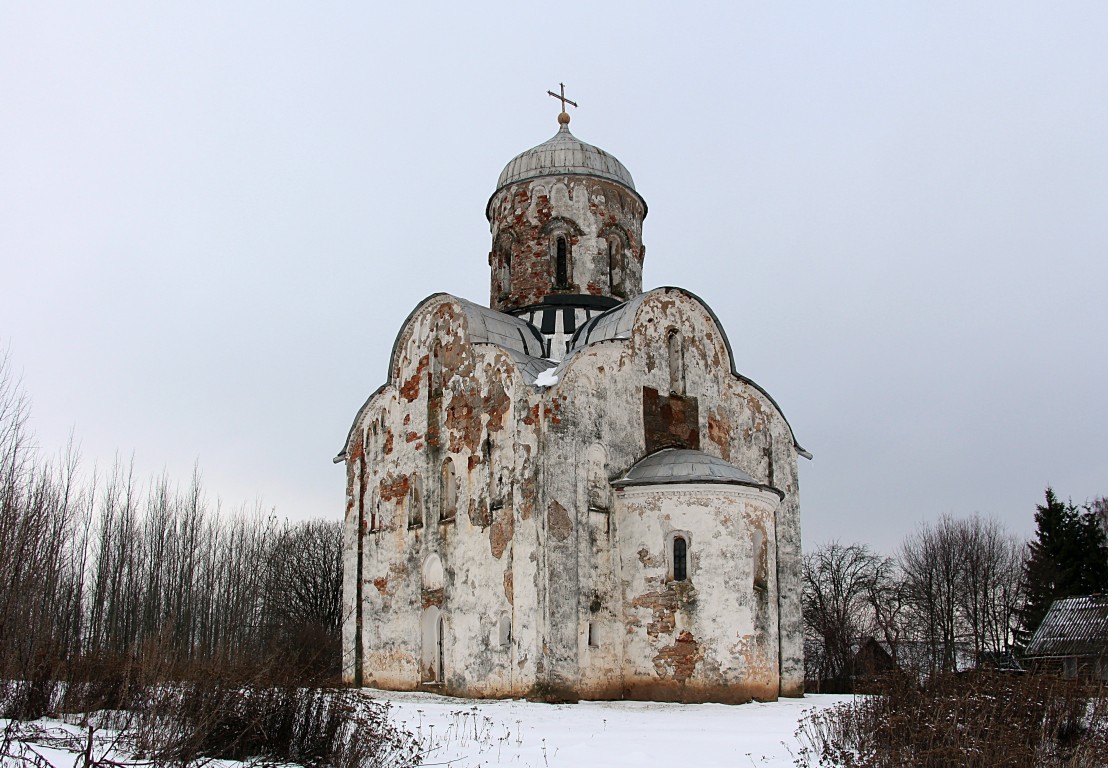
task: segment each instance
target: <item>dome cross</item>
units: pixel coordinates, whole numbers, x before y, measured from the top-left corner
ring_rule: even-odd
[[[576,102],[566,98],[564,94],[565,84],[560,82],[560,94],[552,91],[548,90],[548,94],[553,97],[560,100],[562,109],[558,119],[560,124],[568,124],[569,120],[569,116],[566,110],[566,104],[578,107]]]

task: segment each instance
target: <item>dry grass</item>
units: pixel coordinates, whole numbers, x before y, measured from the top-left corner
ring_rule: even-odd
[[[799,766],[843,766],[849,768],[948,768],[955,765],[970,768],[1103,768],[1108,754],[1108,692],[1105,687],[1043,675],[1009,675],[997,673],[967,673],[938,676],[923,686],[902,675],[884,678],[874,695],[812,715],[802,721],[796,735],[804,746],[795,763]]]

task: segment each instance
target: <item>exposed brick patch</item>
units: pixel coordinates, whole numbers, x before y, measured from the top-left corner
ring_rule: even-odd
[[[514,580],[513,571],[510,565],[504,571],[503,579],[504,593],[508,603],[514,606]]]
[[[468,515],[471,525],[484,529],[490,526],[491,522],[487,500],[482,497],[479,501],[471,498],[468,510]]]
[[[707,424],[708,437],[714,443],[719,446],[722,458],[726,461],[730,461],[732,425],[723,407],[720,407],[709,413]]]
[[[572,531],[573,523],[566,509],[557,500],[551,500],[548,515],[548,524],[551,535],[558,541],[563,541],[567,539]]]
[[[698,403],[696,397],[684,397],[677,395],[662,395],[656,390],[649,387],[643,387],[643,413],[644,433],[647,455],[666,447],[700,449]]]
[[[420,389],[420,385],[429,362],[429,355],[424,355],[421,358],[413,375],[404,382],[399,389],[400,396],[404,398],[407,402],[412,402],[419,397]]]
[[[511,506],[506,504],[499,512],[490,529],[490,544],[492,555],[499,560],[514,536],[514,514]]]
[[[398,501],[406,498],[408,494],[410,486],[410,478],[406,475],[394,475],[390,473],[379,482],[379,498],[384,501]]]
[[[647,624],[647,634],[651,637],[656,638],[661,634],[671,634],[675,628],[675,614],[678,607],[678,600],[677,591],[670,589],[664,589],[659,591],[649,592],[638,596],[632,600],[631,606],[650,609],[652,613],[652,621]]]
[[[380,577],[373,579],[373,584],[381,595],[386,595],[387,593],[388,581],[387,577]]]
[[[660,676],[673,678],[676,682],[683,684],[694,674],[696,665],[703,659],[703,651],[695,639],[689,631],[682,631],[672,645],[662,648],[653,659],[655,668]]]
[[[394,446],[394,436],[392,430],[386,430],[382,450],[383,454],[387,455],[392,453]]]

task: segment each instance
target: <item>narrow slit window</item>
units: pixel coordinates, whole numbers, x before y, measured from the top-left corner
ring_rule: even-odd
[[[421,476],[418,473],[413,476],[409,490],[408,505],[408,522],[409,528],[423,527],[423,489]]]
[[[588,625],[587,634],[587,642],[589,647],[595,648],[599,647],[599,631],[596,622],[589,621]]]
[[[568,287],[568,246],[565,237],[559,236],[556,241],[555,277],[556,287]]]
[[[455,518],[457,503],[457,484],[453,461],[448,457],[443,464],[441,482],[441,512],[440,519],[444,522],[451,521]]]
[[[684,395],[685,385],[682,338],[680,332],[674,328],[667,335],[667,344],[670,386],[672,394]]]
[[[687,578],[687,542],[682,536],[676,536],[673,541],[673,577],[674,581],[685,581]]]

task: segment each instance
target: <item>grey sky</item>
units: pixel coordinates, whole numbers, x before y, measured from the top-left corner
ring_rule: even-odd
[[[890,549],[919,522],[943,514],[995,514],[1023,535],[1046,483],[1078,501],[1108,492],[1108,3],[517,4],[137,3],[4,3],[0,9],[0,335],[24,376],[42,445],[53,448],[74,428],[89,462],[133,450],[140,473],[165,470],[184,481],[198,458],[210,493],[231,504],[258,498],[289,517],[342,515],[344,473],[332,463],[358,406],[384,379],[388,350],[401,321],[420,298],[439,290],[487,303],[489,232],[482,210],[509,158],[555,134],[558,104],[544,92],[566,82],[576,136],[612,152],[629,168],[648,205],[644,286],[681,285],[713,306],[730,336],[739,369],[775,396],[814,461],[801,463],[801,496],[806,545],[837,536]]]

